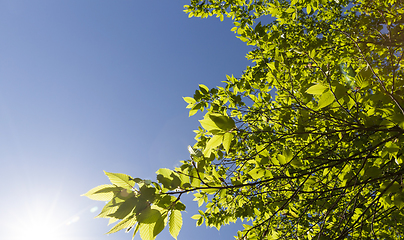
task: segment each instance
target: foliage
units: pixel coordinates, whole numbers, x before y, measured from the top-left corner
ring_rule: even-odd
[[[98,216],[121,221],[111,229],[110,233],[126,228],[135,228],[135,234],[139,229],[142,239],[154,239],[168,222],[170,233],[176,239],[182,224],[181,213],[186,207],[179,201],[183,193],[193,192],[201,211],[192,217],[197,223],[218,228],[238,219],[247,220],[243,230],[237,233],[236,239],[402,239],[404,232],[403,146],[404,136],[404,75],[401,67],[404,43],[404,13],[403,2],[398,0],[359,1],[337,0],[248,0],[191,0],[191,4],[184,9],[191,16],[206,18],[215,15],[222,20],[226,17],[233,19],[236,36],[254,48],[246,55],[254,64],[248,67],[239,79],[228,75],[224,87],[211,88],[201,85],[192,98],[185,97],[191,116],[199,110],[207,112],[196,134],[196,144],[190,148],[191,158],[174,170],[164,169],[157,170],[157,182],[132,178],[126,175],[107,173],[113,185],[102,185],[84,194],[95,200],[109,201]]]

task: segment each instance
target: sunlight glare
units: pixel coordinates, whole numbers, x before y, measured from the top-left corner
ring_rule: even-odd
[[[42,216],[35,216],[35,219],[30,219],[30,221],[27,221],[25,226],[21,228],[18,232],[14,232],[13,239],[18,240],[28,240],[26,239],[35,240],[63,240],[60,230],[61,225],[58,221],[54,221],[54,219],[50,219],[46,217]]]
[[[71,234],[71,225],[79,220],[79,213],[71,214],[69,207],[69,205],[59,199],[59,194],[50,195],[31,194],[31,199],[23,199],[26,201],[19,202],[10,214],[12,217],[8,223],[5,231],[8,236],[5,240],[67,240]]]

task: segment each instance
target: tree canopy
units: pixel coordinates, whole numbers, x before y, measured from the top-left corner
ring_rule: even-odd
[[[184,9],[191,17],[208,17],[231,18],[235,24],[232,30],[239,39],[252,47],[247,56],[252,62],[239,77],[227,76],[223,87],[211,88],[201,84],[192,97],[185,97],[191,116],[198,111],[206,112],[196,132],[196,143],[189,147],[190,159],[181,162],[181,166],[172,170],[164,169],[157,170],[157,181],[134,178],[122,173],[106,173],[112,184],[98,186],[84,195],[95,200],[109,201],[97,217],[110,218],[110,223],[118,222],[108,233],[134,228],[134,236],[139,230],[142,240],[154,239],[167,224],[171,234],[176,240],[182,225],[181,213],[186,207],[181,201],[182,194],[192,192],[200,209],[193,217],[198,225],[205,224],[219,229],[222,225],[244,220],[244,229],[234,234],[236,239],[402,239],[404,235],[404,186],[403,181],[404,167],[404,73],[402,67],[404,40],[404,2],[399,0],[301,0],[192,0]]]

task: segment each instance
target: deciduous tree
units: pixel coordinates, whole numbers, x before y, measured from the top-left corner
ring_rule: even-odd
[[[198,214],[192,217],[197,223],[218,228],[239,219],[247,220],[243,230],[235,234],[237,239],[402,239],[404,235],[404,185],[403,181],[404,167],[404,73],[402,68],[404,41],[404,12],[403,1],[397,0],[301,0],[204,0],[192,0],[184,9],[191,16],[203,18],[213,16],[232,19],[234,23],[232,30],[240,40],[254,48],[246,55],[252,62],[240,77],[228,76],[223,87],[211,88],[201,85],[192,97],[184,98],[192,116],[199,110],[206,113],[195,133],[197,142],[190,149],[190,159],[181,162],[181,166],[172,170],[164,169],[157,170],[157,181],[144,180],[123,174],[106,173],[112,183],[94,188],[84,195],[95,200],[109,201],[98,217],[110,218],[110,222],[119,221],[109,233],[128,228],[140,233],[141,239],[153,239],[168,224],[171,235],[176,239],[182,224],[181,211],[186,209],[180,198],[185,193],[193,193],[200,209]]]

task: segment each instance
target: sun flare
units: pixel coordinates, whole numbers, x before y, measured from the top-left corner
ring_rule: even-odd
[[[31,239],[34,240],[49,240],[60,239],[60,234],[58,234],[58,227],[53,224],[49,222],[38,222],[36,223],[32,223],[28,225],[28,226],[21,229],[20,232],[16,233],[17,234],[14,239],[19,240]]]
[[[7,240],[64,240],[71,239],[72,224],[78,221],[80,213],[71,213],[72,209],[69,209],[69,205],[55,196],[49,196],[47,197],[35,195],[29,200],[23,201],[19,206],[9,210],[9,216],[12,216],[7,223],[5,231],[7,235]]]
[[[19,224],[19,228],[14,227],[11,229],[12,233],[11,240],[26,240],[28,239],[33,240],[65,240],[63,236],[66,224],[63,220],[59,219],[55,214],[49,214],[45,211],[41,213],[21,215],[18,219]]]

